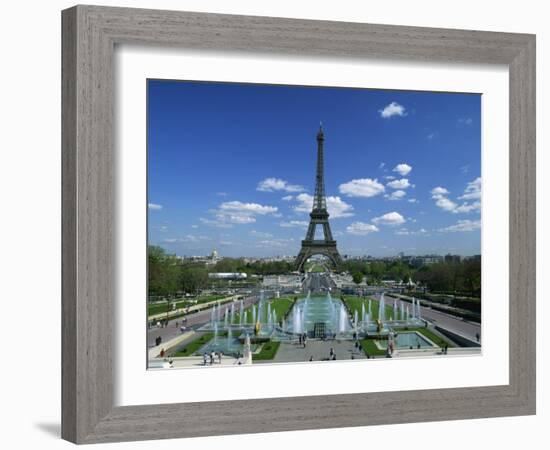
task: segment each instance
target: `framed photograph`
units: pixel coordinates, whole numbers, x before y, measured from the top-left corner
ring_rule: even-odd
[[[277,431],[531,414],[535,412],[535,41],[533,35],[86,6],[63,10],[63,299],[62,436],[69,441],[87,443]]]

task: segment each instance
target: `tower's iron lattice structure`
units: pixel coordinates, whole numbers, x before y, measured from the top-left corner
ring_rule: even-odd
[[[323,255],[329,258],[334,268],[338,268],[342,261],[341,257],[337,249],[337,244],[333,237],[330,227],[329,220],[329,214],[327,210],[324,177],[324,134],[321,126],[317,135],[317,156],[316,179],[315,190],[312,210],[310,214],[310,221],[306,236],[301,245],[301,249],[295,261],[295,266],[297,270],[303,271],[304,264],[312,255]],[[322,227],[324,239],[315,239],[316,226]]]

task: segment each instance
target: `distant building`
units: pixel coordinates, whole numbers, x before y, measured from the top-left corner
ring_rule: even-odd
[[[448,254],[446,255],[445,255],[444,259],[446,263],[460,263],[462,258],[461,257],[460,255],[456,255]]]

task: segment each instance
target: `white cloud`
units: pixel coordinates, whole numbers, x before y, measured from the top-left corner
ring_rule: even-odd
[[[257,191],[270,192],[276,191],[295,192],[301,192],[305,190],[303,186],[290,184],[290,183],[284,180],[277,178],[270,177],[260,181],[257,187]]]
[[[220,196],[224,197],[228,195],[228,193],[226,192],[217,192],[217,195]]]
[[[381,117],[384,118],[390,118],[393,116],[402,116],[400,117],[406,116],[406,112],[405,107],[401,105],[394,101],[389,104],[379,111]]]
[[[408,179],[404,178],[402,178],[402,179],[390,181],[387,185],[389,187],[395,189],[406,189],[411,186]]]
[[[153,203],[148,203],[148,209],[151,210],[162,210],[162,205]]]
[[[346,228],[347,233],[355,235],[365,235],[369,234],[373,232],[377,232],[380,230],[375,225],[367,223],[361,222],[354,222]]]
[[[456,214],[461,213],[467,213],[481,211],[481,202],[479,201],[481,198],[481,178],[479,177],[473,181],[468,183],[463,195],[457,198],[461,200],[476,200],[472,202],[465,201],[461,204],[459,204],[447,197],[450,192],[446,189],[442,187],[437,187],[431,190],[432,197],[436,202],[437,206],[442,209]]]
[[[459,220],[456,224],[443,228],[439,229],[439,231],[444,232],[467,232],[476,230],[481,228],[481,220],[473,220],[466,219],[464,220]]]
[[[353,210],[353,206],[345,202],[339,196],[328,196],[326,199],[328,212],[332,218],[337,218],[350,217],[354,215]],[[294,198],[298,201],[298,205],[294,207],[295,212],[307,213],[311,212],[313,205],[313,196],[306,193],[301,193]]]
[[[223,202],[219,207],[220,210],[231,213],[232,212],[263,215],[277,212],[278,208],[271,206],[266,206],[255,203],[245,203],[238,201]]]
[[[411,198],[407,200],[410,203],[419,203],[419,201],[418,200],[414,198]]]
[[[214,219],[201,218],[198,220],[207,225],[223,228],[230,228],[234,224],[247,224],[256,222],[256,216],[259,215],[275,214],[278,209],[277,207],[261,205],[256,203],[246,203],[238,201],[231,201],[220,204],[217,210],[211,211],[214,216]]]
[[[459,124],[467,125],[471,125],[473,122],[472,118],[468,117],[469,118],[459,118],[458,121]]]
[[[406,194],[406,192],[402,190],[397,190],[393,192],[392,191],[391,195],[387,195],[385,196],[388,200],[392,200],[393,201],[402,199]]]
[[[445,188],[439,186],[434,188],[429,192],[432,194],[433,198],[438,198],[434,196],[440,196],[449,194],[450,192]]]
[[[307,221],[303,221],[291,220],[292,221],[285,222],[281,222],[280,221],[279,226],[287,228],[293,227],[306,228],[307,228],[309,224]]]
[[[399,173],[402,176],[404,176],[411,172],[412,168],[411,166],[405,163],[400,163],[394,167],[392,171],[395,172]]]
[[[481,176],[472,181],[468,183],[463,195],[459,197],[459,199],[468,200],[481,200]]]
[[[379,165],[379,169],[383,169],[384,168],[386,164],[385,162],[381,162]]]
[[[383,184],[379,183],[377,179],[363,178],[365,179],[355,179],[348,182],[344,183],[339,186],[339,192],[348,196],[353,197],[372,197],[380,194],[385,191]]]
[[[290,201],[294,198],[293,197],[292,195],[289,195],[282,197],[282,200],[285,201]]]
[[[372,221],[373,223],[381,225],[388,225],[393,226],[402,224],[405,222],[405,218],[399,213],[394,211],[394,212],[387,213],[379,217],[374,218]]]
[[[441,196],[437,197],[432,197],[436,199],[436,205],[440,208],[446,211],[453,211],[457,208],[457,204],[451,200],[445,197]]]
[[[466,202],[461,205],[456,207],[456,209],[452,212],[457,213],[468,213],[474,211],[480,211],[481,209],[481,202],[477,201],[476,202],[470,203]]]

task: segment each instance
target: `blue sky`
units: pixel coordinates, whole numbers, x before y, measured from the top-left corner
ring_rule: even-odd
[[[208,254],[215,248],[223,256],[257,256],[296,255],[305,234],[313,196],[317,147],[316,136],[321,120],[325,135],[325,179],[331,226],[341,254],[385,256],[403,252],[407,254],[448,253],[467,255],[480,254],[481,150],[481,95],[469,94],[335,88],[148,80],[148,196],[149,242],[182,256]]]

